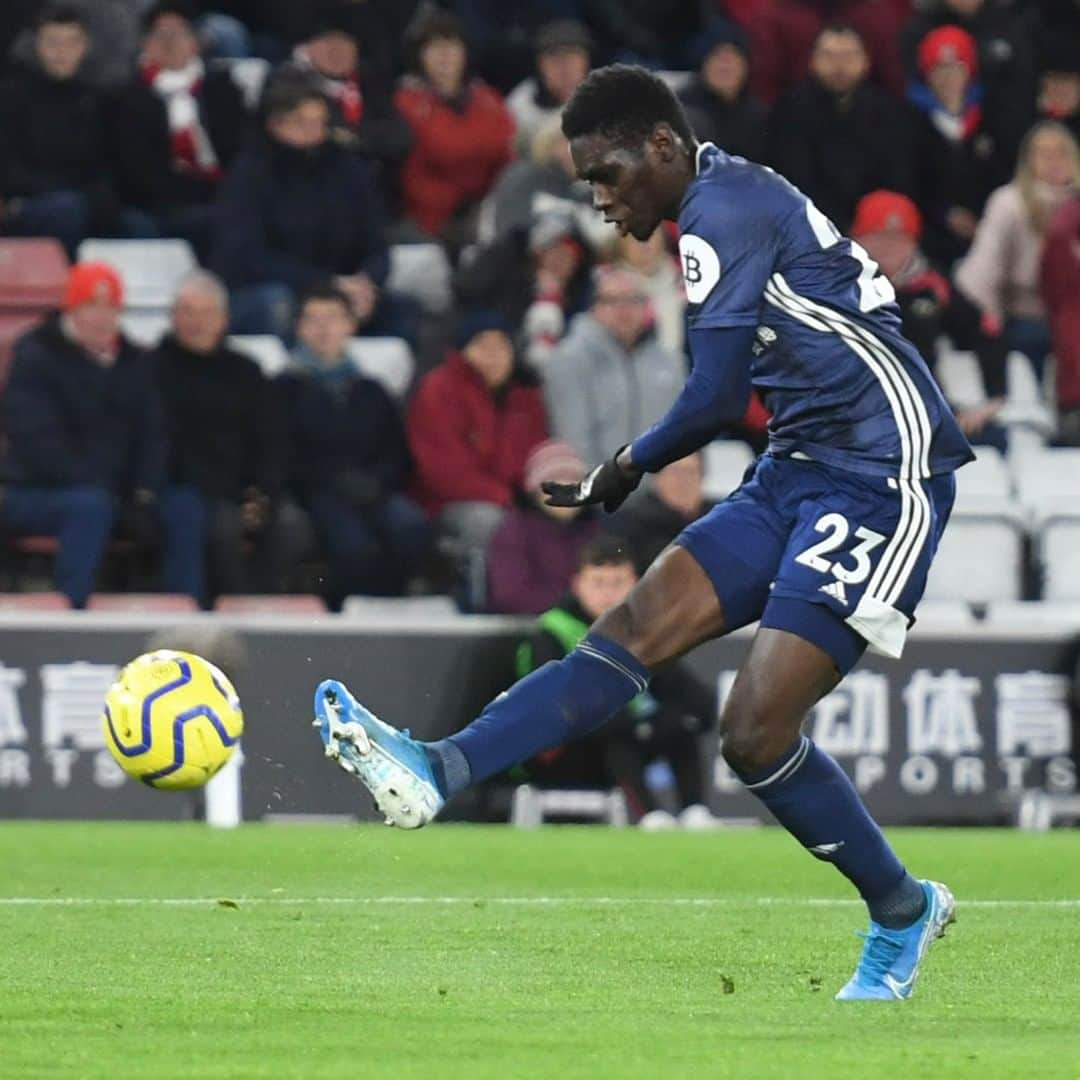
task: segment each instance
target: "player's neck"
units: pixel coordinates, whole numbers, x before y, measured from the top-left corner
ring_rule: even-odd
[[[696,177],[697,173],[696,162],[700,143],[693,141],[687,150],[681,153],[673,164],[673,171],[670,199],[665,207],[664,215],[666,219],[674,221],[678,219],[681,206],[687,190]]]

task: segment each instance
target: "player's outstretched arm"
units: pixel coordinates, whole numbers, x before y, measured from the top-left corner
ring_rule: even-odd
[[[756,326],[739,325],[720,327],[691,327],[689,334],[692,358],[692,371],[680,394],[665,416],[634,441],[619,462],[644,472],[655,472],[697,450],[712,440],[724,427],[741,419],[747,407],[751,388],[750,369]]]

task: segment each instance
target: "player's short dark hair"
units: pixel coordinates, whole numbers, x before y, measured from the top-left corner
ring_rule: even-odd
[[[302,292],[298,298],[296,310],[298,316],[302,315],[308,303],[317,302],[331,302],[340,304],[352,318],[353,316],[353,307],[348,295],[340,288],[332,282],[324,282],[310,287]]]
[[[35,31],[47,25],[78,25],[84,32],[88,32],[87,19],[85,11],[75,3],[56,2],[45,5],[38,14],[33,23]]]
[[[631,552],[622,538],[608,534],[600,534],[584,545],[579,554],[577,566],[579,571],[592,566],[616,566],[628,564],[633,565],[635,561]]]
[[[260,101],[259,112],[263,120],[269,120],[292,112],[308,101],[320,101],[327,105],[327,98],[315,76],[305,70],[295,66],[283,65],[268,81]]]
[[[562,130],[568,140],[587,135],[600,134],[620,144],[637,146],[650,136],[658,124],[666,124],[689,146],[694,140],[693,132],[681,103],[665,81],[643,67],[623,64],[615,64],[592,71],[576,90],[562,113]]]

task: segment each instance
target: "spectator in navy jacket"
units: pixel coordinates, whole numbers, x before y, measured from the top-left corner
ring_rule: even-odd
[[[186,0],[160,0],[143,17],[143,51],[135,77],[109,102],[106,114],[110,159],[119,194],[125,205],[136,207],[149,217],[156,232],[189,240],[202,257],[208,252],[211,223],[211,205],[225,171],[248,133],[249,119],[242,93],[227,71],[207,69],[202,59],[192,11]]]
[[[182,500],[176,502],[170,526],[160,538],[158,500],[164,486],[166,445],[161,409],[149,358],[118,333],[123,294],[120,276],[106,263],[84,263],[71,270],[61,310],[18,341],[10,379],[2,400],[3,426],[9,442],[6,470],[9,483],[4,492],[0,516],[9,533],[54,535],[60,543],[55,572],[58,586],[77,608],[85,605],[114,526],[140,548],[153,548],[161,538],[164,545],[164,582],[168,591],[195,594],[201,551]]]
[[[336,606],[350,593],[399,594],[428,552],[432,532],[425,514],[404,492],[413,469],[403,424],[395,404],[379,383],[360,374],[348,357],[345,345],[357,326],[347,296],[337,287],[324,286],[311,289],[301,298],[291,369],[278,381],[287,409],[293,490],[312,517],[326,551],[331,571],[330,603]]]
[[[62,242],[72,257],[80,241],[90,233],[111,232],[118,207],[108,184],[100,94],[85,83],[80,73],[91,42],[80,10],[72,5],[53,5],[44,9],[36,22],[33,63],[26,70],[10,77],[0,88],[0,234],[18,236],[52,235]]]
[[[232,291],[232,332],[237,333],[273,333],[290,338],[297,295],[331,278],[349,298],[357,325],[373,331],[380,319],[391,319],[382,289],[390,264],[383,228],[383,210],[369,165],[357,155],[338,146],[329,137],[329,109],[326,99],[310,75],[287,68],[274,76],[263,97],[264,138],[237,158],[219,196],[217,235],[210,262]]]

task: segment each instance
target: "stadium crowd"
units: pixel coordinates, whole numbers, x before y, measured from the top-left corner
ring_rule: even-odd
[[[558,112],[593,65],[626,60],[661,70],[677,90],[699,137],[778,169],[872,255],[895,285],[908,333],[936,369],[942,338],[978,358],[982,398],[956,406],[971,439],[1005,449],[1006,357],[1023,353],[1056,413],[1056,439],[1080,446],[1080,15],[1072,0],[829,0],[448,0],[442,5],[394,0],[292,2],[104,0],[50,3],[13,0],[0,13],[0,238],[52,238],[70,264],[52,310],[31,320],[3,290],[22,258],[12,246],[0,275],[3,334],[3,539],[9,583],[20,581],[32,553],[49,553],[58,588],[79,608],[96,589],[149,588],[187,595],[208,608],[221,594],[319,592],[335,609],[349,595],[450,592],[463,609],[536,614],[573,602],[566,593],[601,531],[623,538],[639,571],[705,505],[699,456],[669,467],[610,521],[544,507],[537,495],[544,479],[575,479],[658,417],[678,394],[686,369],[682,282],[673,228],[640,243],[602,225],[572,167]],[[179,279],[160,341],[130,331],[125,300],[140,283],[85,250],[99,240],[186,242],[193,268]],[[451,304],[435,307],[391,275],[392,251],[436,244],[451,272]],[[407,385],[393,387],[355,362],[356,341],[399,338],[415,363]],[[729,436],[761,449],[768,415],[757,399]],[[285,359],[271,372],[245,344],[273,337]]]

